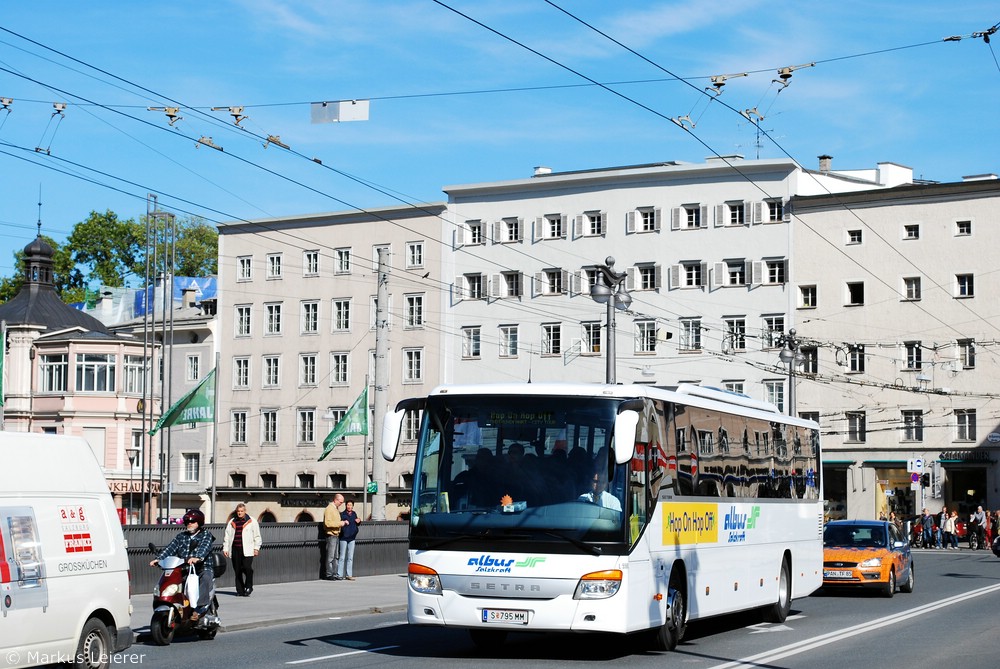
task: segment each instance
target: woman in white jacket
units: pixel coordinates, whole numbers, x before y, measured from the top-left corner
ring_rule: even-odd
[[[235,509],[235,514],[226,526],[223,544],[223,555],[231,558],[234,572],[237,596],[248,597],[253,593],[253,560],[259,553],[262,543],[262,539],[258,523],[246,513],[246,507],[245,503],[238,503]]]

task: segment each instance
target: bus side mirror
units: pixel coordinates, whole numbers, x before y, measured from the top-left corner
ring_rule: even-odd
[[[387,413],[384,419],[381,435],[381,449],[382,457],[388,461],[393,461],[395,458],[401,430],[402,423],[406,413],[405,409],[402,410],[398,409]]]
[[[634,455],[636,429],[640,414],[634,410],[622,410],[616,417],[614,429],[614,441],[615,459],[617,464],[625,464],[631,461]]]

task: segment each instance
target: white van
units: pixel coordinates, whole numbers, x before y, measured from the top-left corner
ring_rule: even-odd
[[[25,667],[59,662],[88,668],[109,667],[114,653],[128,648],[132,642],[129,570],[123,531],[105,477],[88,443],[83,438],[0,431],[0,655],[6,667]]]

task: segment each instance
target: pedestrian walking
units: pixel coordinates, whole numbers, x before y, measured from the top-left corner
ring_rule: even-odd
[[[254,558],[259,555],[262,544],[262,536],[257,522],[247,514],[245,503],[238,503],[235,508],[234,515],[230,520],[225,529],[223,545],[223,554],[232,560],[236,592],[237,596],[248,597],[252,594],[254,573],[253,566]]]
[[[943,524],[945,544],[946,549],[958,550],[958,535],[957,520],[958,522],[957,511],[953,511],[947,517]]]
[[[933,538],[934,534],[933,529],[934,520],[933,516],[925,506],[922,511],[919,521],[921,525],[921,542],[923,548],[933,548]]]
[[[353,567],[355,547],[355,540],[358,534],[360,521],[354,509],[354,501],[347,501],[345,510],[341,513],[341,517],[345,524],[341,530],[339,546],[340,554],[338,565],[338,580],[355,580],[353,573]]]
[[[345,523],[342,519],[340,509],[344,502],[343,494],[337,493],[326,507],[324,514],[324,526],[326,534],[326,558],[324,576],[327,580],[336,580],[336,563],[340,534]]]

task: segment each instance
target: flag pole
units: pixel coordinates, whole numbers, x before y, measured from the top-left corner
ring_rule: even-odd
[[[216,503],[216,488],[218,441],[218,411],[219,395],[218,391],[217,378],[220,361],[220,352],[216,350],[215,357],[215,363],[214,370],[216,374],[216,386],[214,396],[213,421],[212,424],[212,457],[210,507],[210,522],[214,523],[214,518]]]
[[[5,431],[5,399],[4,395],[5,391],[3,375],[5,373],[7,349],[7,322],[4,320],[0,322],[0,345],[4,346],[0,354],[0,431]]]
[[[364,439],[363,462],[363,473],[362,477],[363,485],[363,513],[366,519],[370,514],[370,510],[368,507],[368,451],[369,435],[366,434]],[[366,373],[364,383],[367,390],[369,383],[369,377]],[[366,402],[365,412],[366,418],[369,414],[369,406]]]

